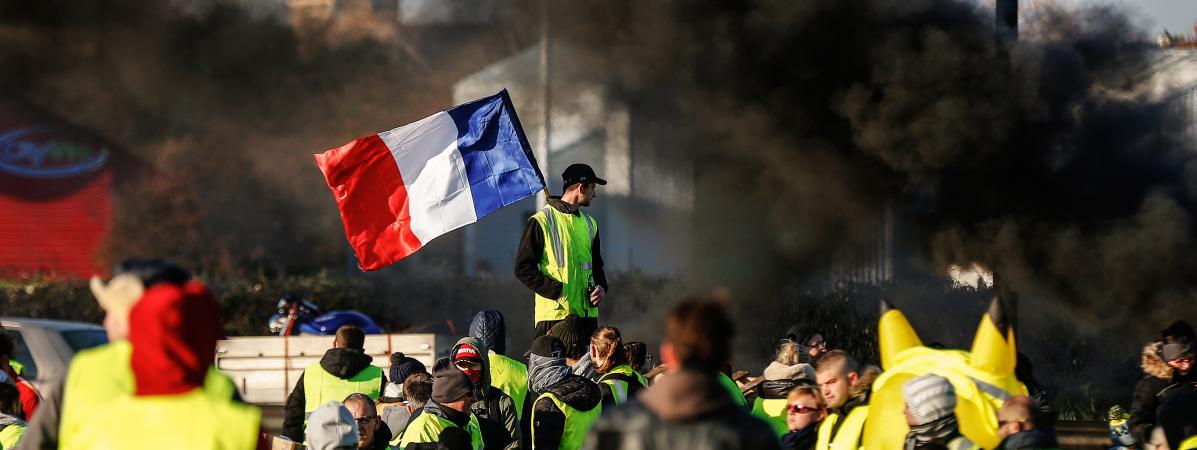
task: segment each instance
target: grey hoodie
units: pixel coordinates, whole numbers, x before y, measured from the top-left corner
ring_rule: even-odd
[[[357,448],[359,438],[356,420],[347,408],[341,402],[331,401],[316,409],[309,417],[309,421],[305,433],[308,442],[306,448],[312,450],[345,450]]]
[[[521,442],[522,434],[515,404],[511,397],[499,389],[491,386],[490,365],[488,355],[489,350],[479,339],[472,337],[466,337],[459,340],[449,352],[450,358],[455,355],[461,346],[467,344],[475,347],[482,356],[481,361],[482,366],[480,383],[475,388],[477,401],[471,407],[472,412],[477,416],[483,428],[484,434],[484,440],[493,441],[495,432],[487,433],[487,426],[481,422],[488,420],[504,428],[511,441],[499,448],[509,450],[521,448]],[[492,448],[493,444],[485,447]]]

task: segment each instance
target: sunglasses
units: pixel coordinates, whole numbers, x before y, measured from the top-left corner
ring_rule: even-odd
[[[813,407],[801,404],[791,404],[788,408],[788,413],[793,414],[801,414],[803,415],[812,413],[818,411],[818,408]]]
[[[367,416],[355,419],[359,427],[367,425],[371,423],[380,416],[375,415]]]

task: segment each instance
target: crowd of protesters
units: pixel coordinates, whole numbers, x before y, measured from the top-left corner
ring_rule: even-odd
[[[430,367],[399,352],[391,355],[387,371],[377,367],[363,349],[367,335],[354,326],[341,327],[321,360],[306,367],[287,400],[281,437],[263,434],[260,410],[241,401],[231,380],[213,368],[216,342],[222,335],[219,308],[204,286],[179,268],[158,262],[132,262],[119,265],[108,282],[93,280],[91,289],[105,313],[104,326],[111,342],[76,354],[65,378],[43,395],[22,379],[12,340],[0,334],[0,449],[114,449],[159,448],[234,449],[269,448],[281,438],[310,449],[796,449],[864,449],[873,382],[884,376],[879,366],[864,364],[817,330],[791,329],[757,378],[729,371],[734,326],[720,301],[702,297],[682,298],[663,319],[659,364],[648,364],[644,342],[626,342],[617,326],[596,326],[572,315],[554,323],[523,352],[509,352],[503,315],[493,310],[477,313],[466,335]],[[1114,448],[1197,449],[1197,378],[1191,369],[1196,332],[1186,323],[1176,322],[1143,350],[1144,379],[1136,387],[1129,415],[1116,410],[1123,433],[1111,432]],[[907,449],[978,449],[957,417],[958,388],[950,378],[933,372],[904,379],[900,392],[904,407]],[[1054,430],[1055,421],[1045,395],[1027,372],[1018,372],[1030,395],[1008,396],[986,421],[1001,437],[1001,449],[1059,449]]]

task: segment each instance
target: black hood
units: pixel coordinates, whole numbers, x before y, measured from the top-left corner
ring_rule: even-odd
[[[576,375],[570,374],[563,380],[549,387],[546,392],[556,395],[558,399],[570,406],[580,411],[588,411],[598,406],[601,401],[601,392],[597,383],[583,377]]]
[[[365,354],[360,350],[344,348],[334,348],[327,351],[320,361],[321,367],[328,372],[341,379],[347,379],[356,375],[371,364],[374,359],[370,356]]]

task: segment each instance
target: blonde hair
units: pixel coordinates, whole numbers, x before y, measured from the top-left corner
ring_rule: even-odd
[[[821,410],[826,409],[826,403],[818,387],[810,385],[801,385],[791,389],[787,396],[787,404],[791,404],[800,398],[805,397],[815,400],[815,407]]]

